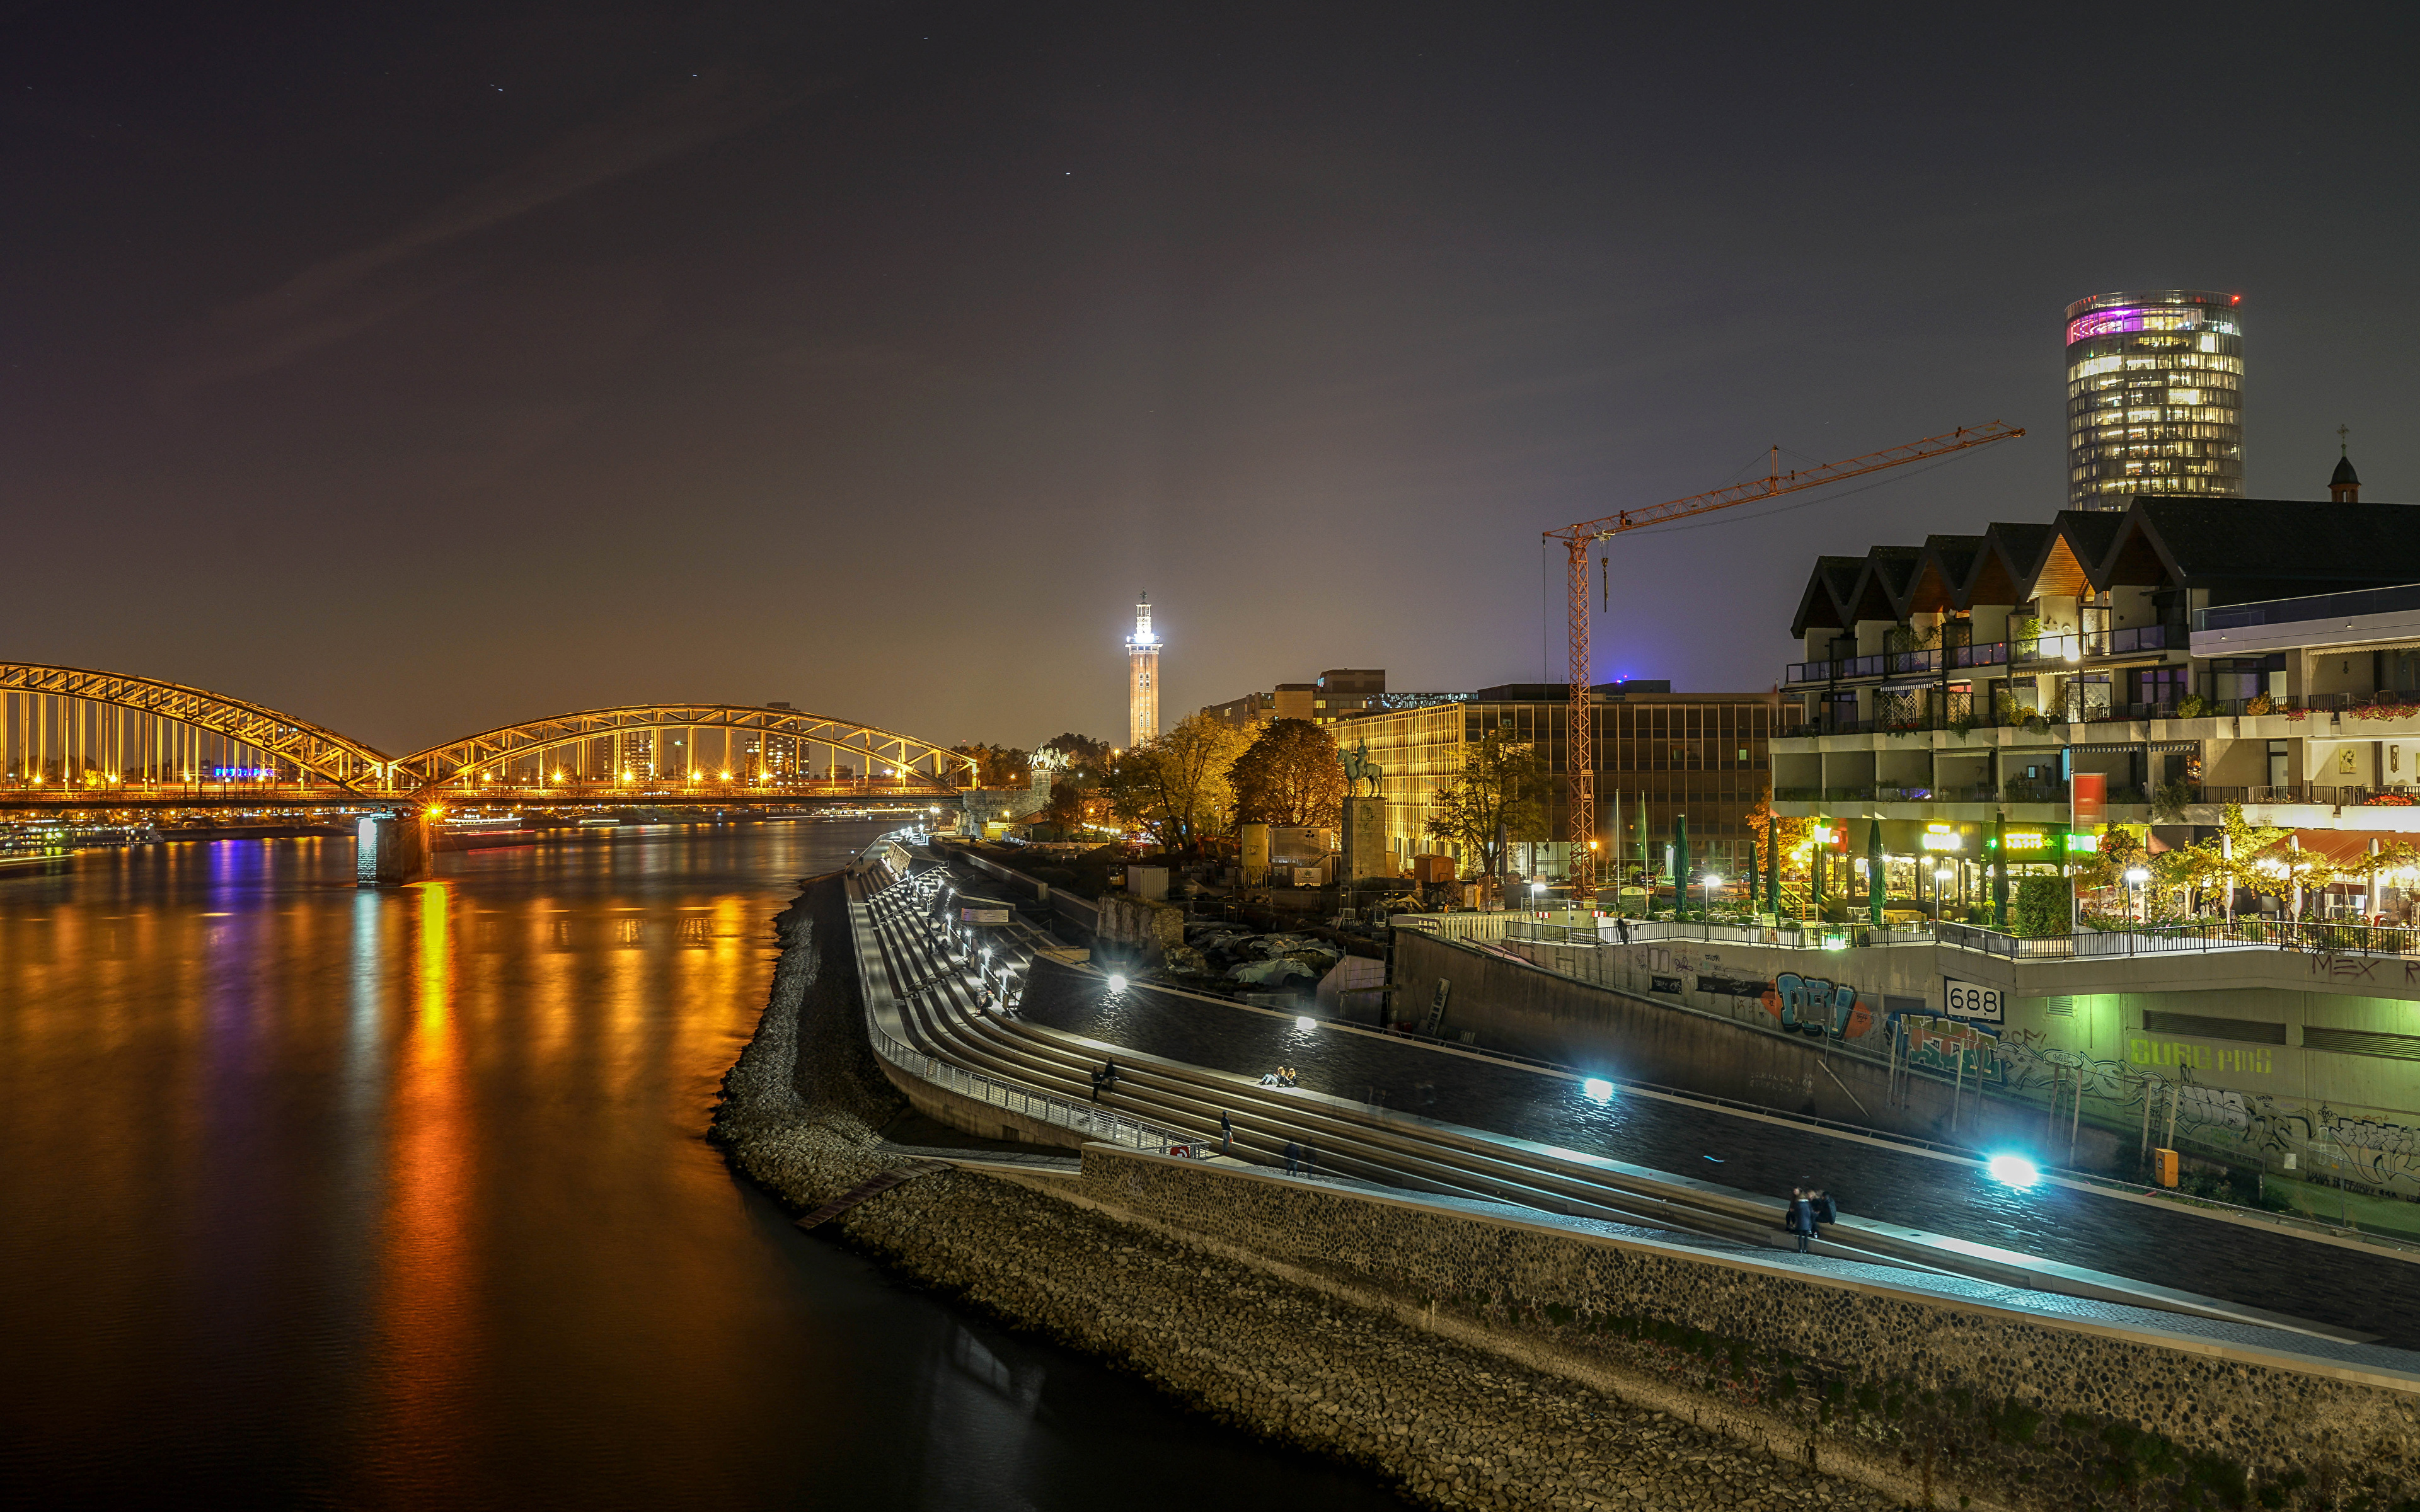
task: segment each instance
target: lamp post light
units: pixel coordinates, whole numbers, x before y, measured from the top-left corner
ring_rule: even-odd
[[[2133,911],[2138,922],[2147,922],[2147,899],[2143,890],[2151,874],[2145,868],[2131,868],[2123,873],[2124,880],[2131,886],[2134,892],[2136,905]]]
[[[1544,913],[1543,894],[1546,886],[1542,882],[1532,882],[1530,886],[1533,911],[1543,918]]]

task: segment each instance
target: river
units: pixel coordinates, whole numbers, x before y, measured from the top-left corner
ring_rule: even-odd
[[[635,829],[556,845],[442,856],[436,882],[389,892],[356,890],[349,840],[179,842],[79,857],[70,871],[0,873],[0,1495],[12,1504],[216,1500],[265,1505],[967,1508],[1399,1506],[1369,1480],[1187,1414],[1129,1376],[998,1327],[790,1226],[703,1137],[720,1079],[761,1013],[773,959],[770,922],[803,876],[831,869],[876,831],[862,824]]]

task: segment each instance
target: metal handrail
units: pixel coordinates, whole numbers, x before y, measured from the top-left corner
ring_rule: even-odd
[[[932,1056],[893,1036],[875,1014],[870,995],[864,998],[865,1020],[872,1046],[883,1058],[919,1079],[986,1103],[1075,1132],[1087,1133],[1103,1142],[1127,1144],[1141,1149],[1203,1145],[1204,1141],[1106,1110],[998,1080]],[[892,836],[885,836],[860,854],[893,872],[893,880],[867,897],[870,903],[907,879],[891,863],[908,859]]]
[[[2020,936],[1969,925],[1943,921],[1933,926],[1936,942],[2010,959],[2084,959],[2228,949],[2261,949],[2403,957],[2420,955],[2420,929],[2351,923],[2309,922],[2159,925],[2040,936]]]

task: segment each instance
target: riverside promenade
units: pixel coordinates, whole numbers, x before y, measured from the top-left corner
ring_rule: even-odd
[[[1861,1226],[1931,1235],[1934,1263],[2009,1281],[2019,1273],[2000,1265],[1978,1271],[1957,1262],[2002,1257],[2086,1273],[2091,1283],[2069,1293],[2102,1296],[2171,1289],[2234,1305],[2236,1316],[2303,1325],[2334,1337],[2420,1348],[2420,1252],[2133,1195],[2114,1186],[2047,1178],[2022,1189],[1994,1179],[1978,1153],[1944,1150],[1602,1079],[1140,981],[1111,992],[1106,972],[1032,957],[1039,935],[1016,927],[996,933],[999,950],[1026,961],[1017,1018],[1090,1042],[1085,1054],[1142,1056],[1223,1076],[1236,1103],[1264,1102],[1257,1079],[1278,1064],[1302,1071],[1301,1105],[1330,1100],[1375,1121],[1438,1123],[1557,1151],[1576,1152],[1729,1193],[1764,1218],[1765,1238],[1778,1243],[1781,1209],[1793,1186],[1812,1185],[1835,1196],[1849,1233]],[[991,869],[954,872],[960,885],[998,892],[1005,880]]]
[[[953,1091],[933,1105],[985,1130],[1008,1085],[1062,1103],[1109,1051],[1124,1073],[1099,1111],[1184,1138],[1231,1103],[1242,1162],[1209,1165],[1128,1145],[1083,1145],[1077,1173],[1005,1170],[985,1154],[966,1165],[1203,1251],[1202,1274],[1266,1273],[1388,1320],[1698,1422],[1774,1454],[1776,1446],[1915,1505],[1954,1489],[1962,1505],[2075,1506],[2107,1484],[2211,1489],[2228,1504],[2296,1485],[2360,1486],[2392,1500],[2418,1489],[2399,1468],[2420,1458],[2420,1359],[2338,1330],[2107,1276],[2085,1295],[1991,1280],[2025,1257],[1968,1245],[1980,1274],[1842,1255],[1776,1253],[1761,1227],[1733,1236],[1687,1230],[1743,1200],[1709,1184],[1404,1113],[1384,1115],[1308,1088],[1280,1094],[1242,1074],[1187,1065],[999,1012],[1001,987],[1039,969],[992,930],[978,943],[957,925],[946,879],[901,852],[851,885],[866,1020],[895,1016],[924,1061],[984,1084],[980,1097]],[[1615,1185],[1587,1202],[1546,1194],[1556,1161],[1606,1179],[1652,1180],[1701,1199],[1661,1225],[1614,1222]],[[1264,1165],[1294,1127],[1321,1126],[1322,1172],[1357,1163],[1366,1173],[1424,1149],[1430,1173],[1390,1192],[1373,1181],[1286,1176]],[[1439,1184],[1531,1181],[1537,1203],[1476,1200]],[[1493,1453],[1525,1455],[1532,1446],[1487,1413]],[[876,1046],[894,1086],[920,1075]],[[1461,1481],[1444,1504],[1523,1504],[1523,1498],[1466,1500]],[[2075,1281],[2037,1259],[2036,1281]],[[1492,1147],[1494,1178],[1468,1151]],[[1253,1336],[1256,1319],[1239,1315],[1230,1327]],[[1219,1351],[1189,1332],[1178,1347]]]
[[[2228,1219],[2168,1203],[2133,1201],[2102,1189],[2045,1180],[2021,1190],[1993,1178],[1984,1163],[1617,1085],[1599,1094],[1572,1074],[1415,1042],[1342,1024],[1243,1005],[1138,984],[1112,995],[1095,976],[1045,969],[1018,1009],[1024,1018],[1088,1040],[1251,1079],[1279,1063],[1299,1068],[1306,1088],[1371,1106],[1595,1154],[1720,1185],[1779,1206],[1795,1185],[1831,1192],[1846,1218],[1902,1225],[1970,1242],[2274,1311],[2405,1348],[2420,1348],[2420,1255]]]

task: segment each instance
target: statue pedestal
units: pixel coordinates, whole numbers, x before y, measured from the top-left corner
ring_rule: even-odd
[[[1386,843],[1386,802],[1381,796],[1352,796],[1342,802],[1339,882],[1348,885],[1373,877],[1392,877],[1398,872]]]

